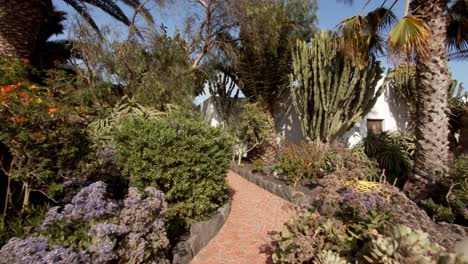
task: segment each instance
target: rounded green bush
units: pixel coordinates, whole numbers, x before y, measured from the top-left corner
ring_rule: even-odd
[[[167,216],[172,223],[185,224],[206,219],[227,200],[227,186],[226,175],[232,156],[232,139],[218,128],[213,128],[199,120],[178,115],[171,115],[167,117],[155,120],[151,120],[135,117],[126,120],[115,130],[116,153],[116,162],[122,170],[123,176],[129,179],[130,185],[141,188],[149,186],[155,187],[165,193],[168,204]]]

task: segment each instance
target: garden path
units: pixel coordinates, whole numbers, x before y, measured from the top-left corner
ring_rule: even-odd
[[[230,190],[232,195],[232,202],[231,211],[226,222],[219,232],[195,257],[191,263],[196,264],[251,264],[270,263],[264,248],[271,231],[279,231],[282,225],[295,213],[292,204],[268,192],[231,171],[227,175]]]

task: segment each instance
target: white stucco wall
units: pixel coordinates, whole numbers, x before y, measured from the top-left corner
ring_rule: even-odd
[[[355,126],[345,133],[342,138],[350,147],[360,142],[363,138],[367,136],[367,119],[379,119],[383,120],[383,131],[406,131],[409,120],[409,114],[406,104],[401,100],[398,97],[390,86],[387,86],[383,93],[378,99],[375,105],[369,113],[360,121],[355,124]],[[292,103],[292,99],[286,91],[274,107],[274,111],[276,130],[278,133],[278,140],[282,139],[287,142],[298,143],[304,139],[301,129],[300,121]],[[206,121],[210,123],[213,127],[222,123],[221,116],[217,113],[211,98],[207,98],[199,107]],[[377,85],[376,90],[383,84],[383,78]]]

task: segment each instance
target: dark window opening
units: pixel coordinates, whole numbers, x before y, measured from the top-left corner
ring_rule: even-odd
[[[383,131],[383,119],[367,119],[367,124],[368,134],[372,134],[377,135],[382,133]]]

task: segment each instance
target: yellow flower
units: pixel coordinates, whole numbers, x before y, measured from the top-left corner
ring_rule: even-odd
[[[34,85],[29,86],[30,89],[37,89],[37,85],[33,84]]]
[[[37,98],[39,99],[36,99],[36,101],[38,104],[42,103],[42,99],[41,98]]]

